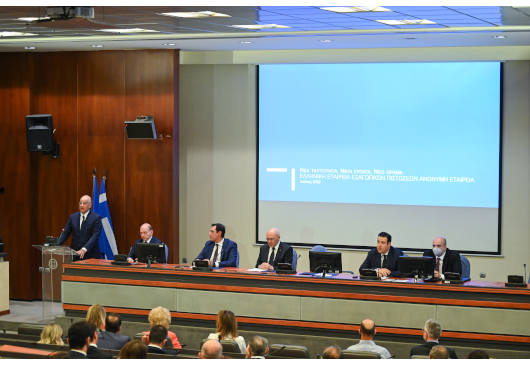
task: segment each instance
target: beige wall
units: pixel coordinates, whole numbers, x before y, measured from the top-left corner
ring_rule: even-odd
[[[208,239],[208,232],[212,221],[227,224],[227,236],[238,243],[240,255],[240,267],[253,267],[258,254],[255,244],[256,208],[255,203],[256,169],[256,66],[241,64],[236,65],[186,64],[181,66],[180,203],[180,246],[181,258],[194,259]],[[505,281],[507,274],[522,274],[524,262],[530,263],[530,245],[527,241],[530,236],[530,203],[528,185],[530,178],[530,61],[508,61],[504,66],[502,181],[502,257],[470,257],[472,278],[479,280],[479,272],[487,272],[487,281]],[[343,269],[357,271],[366,256],[366,252],[345,251],[343,255]],[[299,261],[299,270],[308,270],[308,249],[296,249],[302,256]],[[380,59],[387,61],[392,58],[392,51],[379,52]],[[409,55],[409,61],[414,60],[414,55]],[[467,59],[473,59],[466,50]],[[400,61],[406,60],[400,52]],[[430,60],[437,61],[435,53]]]

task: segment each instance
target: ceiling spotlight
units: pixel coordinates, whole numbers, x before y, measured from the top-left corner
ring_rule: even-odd
[[[92,45],[92,47],[97,48],[101,48],[104,46],[102,45]]]
[[[35,47],[24,47],[24,49],[28,50],[32,50],[37,48]]]
[[[169,46],[174,46],[177,44],[170,43],[166,43],[162,45]]]
[[[320,40],[320,42],[332,42],[332,40]]]
[[[406,40],[416,40],[416,38],[403,38]]]
[[[247,41],[243,41],[239,43],[246,44],[250,44],[253,42]]]
[[[494,38],[499,39],[504,39],[507,37],[505,36],[499,35],[501,36],[493,36]]]

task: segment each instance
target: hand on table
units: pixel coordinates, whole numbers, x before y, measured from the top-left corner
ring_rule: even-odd
[[[441,279],[441,274],[437,271],[435,269],[434,274],[434,276],[439,279]]]
[[[391,271],[388,269],[384,268],[380,268],[378,271],[378,276],[380,277],[389,276]]]
[[[274,270],[274,267],[269,264],[265,262],[263,263],[259,266],[259,269],[266,270]]]
[[[80,255],[81,260],[83,258],[86,252],[84,249],[80,249],[79,251],[75,251]]]

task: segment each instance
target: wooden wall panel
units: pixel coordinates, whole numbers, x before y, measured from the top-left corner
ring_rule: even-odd
[[[179,63],[178,51],[137,51],[125,53],[125,112],[126,120],[135,120],[136,116],[147,115],[154,116],[157,135],[162,135],[162,139],[152,140],[125,140],[125,183],[128,194],[125,204],[126,242],[130,243],[139,238],[139,228],[142,223],[149,222],[153,227],[155,236],[167,244],[169,248],[169,262],[178,263],[178,231],[174,233],[174,223],[175,211],[178,216],[178,203],[174,206],[174,199],[178,192],[178,180],[174,180],[175,161],[178,163],[178,132],[178,123],[175,125],[175,102],[174,98],[176,77],[174,65]]]
[[[34,266],[38,251],[32,247],[33,241],[32,229],[34,217],[33,212],[35,205],[34,197],[32,193],[32,181],[30,181],[31,157],[27,149],[26,137],[25,116],[30,114],[30,85],[32,74],[33,55],[20,53],[11,53],[8,57],[0,56],[0,113],[2,117],[0,139],[0,154],[2,161],[0,165],[0,186],[5,188],[5,193],[0,195],[0,236],[5,243],[3,251],[8,253],[10,284],[10,297],[25,300],[33,299],[34,285],[34,271],[30,269]]]

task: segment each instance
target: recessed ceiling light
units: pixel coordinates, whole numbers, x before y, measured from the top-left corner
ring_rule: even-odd
[[[92,45],[92,47],[97,48],[101,48],[104,46],[102,45]]]
[[[507,37],[505,36],[501,36],[503,35],[499,36],[493,36],[494,38],[499,39],[504,39]]]
[[[143,29],[139,28],[132,28],[130,29],[99,29],[98,31],[104,32],[119,33],[134,33],[153,32],[157,32],[159,31]]]
[[[411,20],[376,20],[374,21],[389,25],[416,25],[431,24],[435,24],[437,23],[424,19],[415,19]]]
[[[17,36],[33,36],[38,34],[27,33],[17,32],[6,31],[2,31],[4,32],[0,32],[0,36],[2,37]]]
[[[250,44],[253,42],[247,41],[243,41],[239,43],[246,44]]]
[[[288,26],[279,25],[275,24],[254,24],[252,25],[232,25],[231,27],[246,29],[267,29],[286,28],[292,28]]]
[[[375,6],[359,6],[355,7],[327,7],[321,8],[319,9],[340,13],[364,12],[392,12],[392,10],[383,7]]]
[[[174,46],[177,44],[170,43],[166,43],[162,45],[169,46]]]
[[[332,40],[320,40],[320,42],[332,42]]]
[[[34,17],[24,17],[20,18],[16,18],[15,20],[24,21],[29,22],[39,20],[47,20],[51,18],[47,17],[40,17],[42,18]]]
[[[24,47],[24,49],[28,50],[32,50],[37,48],[35,47]]]
[[[403,38],[406,40],[416,40],[416,38]]]
[[[230,15],[219,13],[208,11],[203,11],[199,12],[179,12],[163,13],[159,13],[159,15],[184,18],[194,18],[215,17],[231,17]]]

